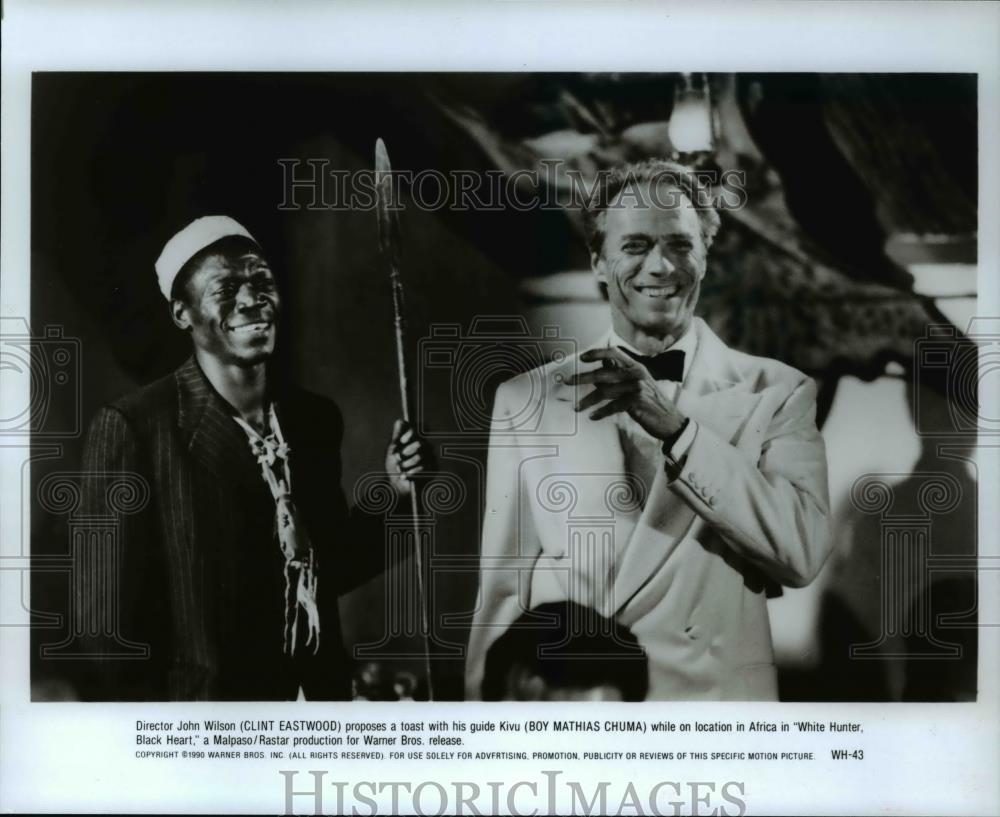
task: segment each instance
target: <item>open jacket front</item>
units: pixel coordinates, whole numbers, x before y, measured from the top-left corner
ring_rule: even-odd
[[[498,389],[491,435],[481,555],[481,586],[470,640],[466,697],[479,698],[486,654],[491,644],[525,611],[549,601],[573,600],[629,626],[649,655],[649,699],[776,699],[777,689],[766,600],[780,585],[799,586],[812,581],[831,549],[825,446],[815,424],[815,384],[788,365],[730,350],[701,319],[695,319],[696,350],[678,399],[678,409],[695,423],[695,435],[679,472],[661,466],[648,488],[627,474],[615,417],[594,421],[573,408],[590,387],[566,385],[567,377],[586,366],[576,356],[513,378]]]

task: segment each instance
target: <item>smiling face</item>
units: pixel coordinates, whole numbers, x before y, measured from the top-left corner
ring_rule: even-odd
[[[604,235],[602,250],[592,255],[592,265],[598,280],[606,285],[612,312],[612,323],[617,334],[647,354],[657,353],[681,337],[690,325],[700,292],[700,284],[706,270],[707,252],[702,236],[698,214],[688,198],[678,188],[663,182],[653,189],[645,183],[624,190],[600,216]]]
[[[263,362],[273,353],[280,311],[280,301],[272,271],[257,246],[249,242],[230,242],[221,246],[217,252],[210,251],[193,272],[183,288],[185,298],[172,300],[171,306],[174,322],[181,328],[190,331],[194,344],[201,352],[217,358],[223,364],[253,366]]]

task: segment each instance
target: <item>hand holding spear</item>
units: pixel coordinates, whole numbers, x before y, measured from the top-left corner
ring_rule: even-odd
[[[403,286],[400,274],[399,229],[397,214],[393,207],[391,166],[384,142],[379,137],[375,147],[375,181],[380,253],[389,274],[393,300],[398,377],[404,425],[412,429],[405,349],[405,319]],[[424,586],[419,517],[418,483],[411,480],[411,488],[409,492],[414,536],[414,549],[424,666],[429,700],[434,701],[429,644],[429,631]],[[409,441],[403,433],[401,441],[404,445]],[[399,456],[402,462],[405,452],[400,451]]]

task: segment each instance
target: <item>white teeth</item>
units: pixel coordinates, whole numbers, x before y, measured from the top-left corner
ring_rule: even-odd
[[[679,291],[679,287],[644,287],[640,288],[643,293],[651,297],[672,297]]]

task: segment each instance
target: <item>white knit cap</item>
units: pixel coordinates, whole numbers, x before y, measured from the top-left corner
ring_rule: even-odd
[[[220,239],[231,236],[240,236],[256,241],[250,233],[240,224],[228,216],[217,215],[198,218],[179,231],[167,242],[155,263],[155,268],[160,289],[166,299],[170,300],[172,285],[177,275],[186,262],[201,250]]]

